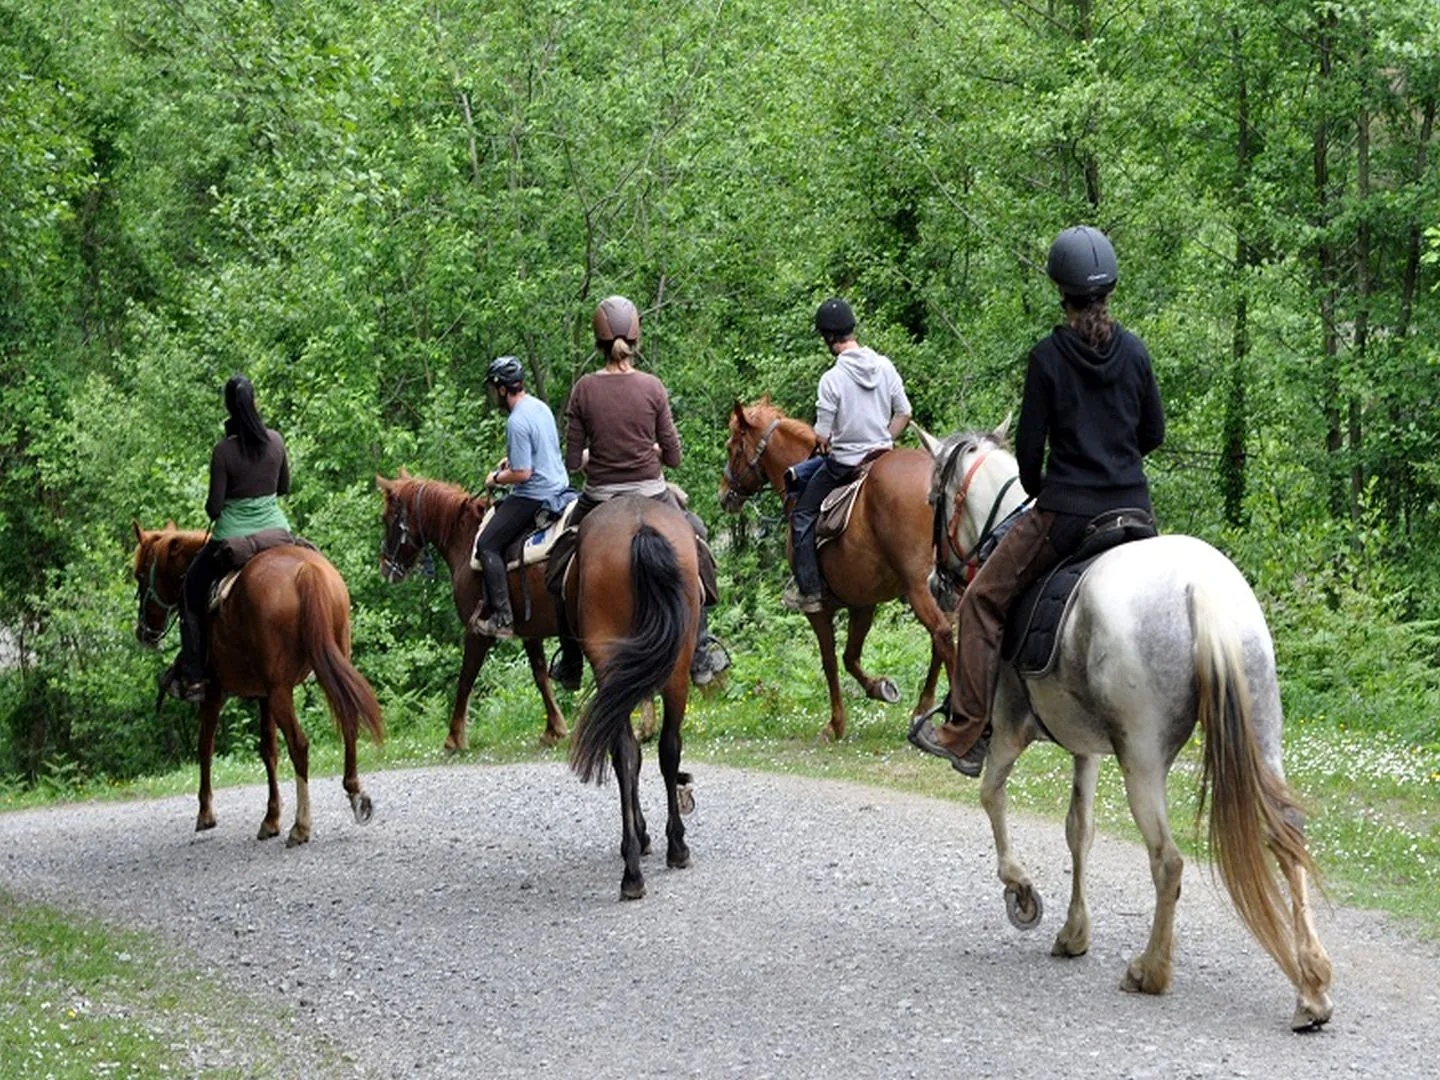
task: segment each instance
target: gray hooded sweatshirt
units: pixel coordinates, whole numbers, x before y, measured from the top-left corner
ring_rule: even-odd
[[[815,429],[818,436],[831,440],[831,457],[840,465],[857,465],[870,451],[893,446],[888,427],[894,415],[910,415],[911,408],[898,372],[888,358],[866,347],[858,346],[838,354],[834,365],[821,377],[817,396]]]

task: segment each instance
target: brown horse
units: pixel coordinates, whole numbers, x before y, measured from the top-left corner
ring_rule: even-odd
[[[629,720],[635,708],[658,692],[664,703],[659,758],[667,793],[667,866],[680,869],[690,865],[681,814],[690,810],[689,775],[680,772],[681,728],[688,697],[689,669],[698,633],[702,595],[693,530],[679,509],[646,497],[626,496],[607,501],[588,514],[581,524],[576,556],[567,575],[567,602],[596,679],[596,690],[577,723],[570,761],[585,782],[602,775],[608,753],[617,776],[622,813],[623,899],[639,899],[646,892],[639,858],[650,851],[650,840],[638,798],[641,751]]]
[[[385,533],[380,556],[381,571],[386,580],[397,583],[407,575],[427,543],[436,546],[449,567],[455,608],[465,628],[462,665],[444,751],[451,753],[467,749],[468,705],[475,679],[495,639],[470,632],[467,622],[483,594],[483,577],[469,567],[473,543],[489,501],[472,497],[457,485],[408,475],[403,469],[394,481],[378,475],[375,482],[383,493]],[[565,721],[554,696],[545,661],[543,640],[558,634],[555,606],[544,584],[544,563],[525,568],[523,584],[518,570],[510,573],[511,603],[516,616],[513,630],[523,643],[546,713],[546,725],[540,741],[551,746],[567,737]],[[530,602],[527,609],[524,593],[528,591]]]
[[[209,623],[209,653],[215,676],[200,707],[200,778],[197,832],[216,826],[212,803],[211,767],[217,723],[224,700],[229,696],[258,700],[261,715],[260,750],[266,766],[269,790],[267,808],[257,839],[278,836],[282,803],[276,778],[276,727],[283,731],[296,779],[296,813],[286,846],[308,842],[311,828],[308,782],[308,741],[294,710],[293,688],[313,671],[324,692],[344,741],[344,787],[357,823],[369,823],[373,810],[371,799],[362,789],[356,766],[356,737],[360,724],[379,742],[384,740],[380,709],[372,688],[350,662],[349,594],[342,578],[324,556],[306,547],[284,546],[263,551],[247,563],[223,604]],[[137,544],[134,567],[138,598],[136,636],[146,646],[157,647],[179,605],[184,574],[207,540],[206,533],[177,530],[172,521],[163,530],[147,531],[133,523]]]
[[[870,699],[898,702],[900,692],[889,678],[872,679],[859,665],[864,643],[878,603],[904,596],[932,637],[931,662],[914,717],[932,708],[940,666],[950,672],[955,658],[952,622],[939,607],[926,584],[934,563],[931,542],[933,512],[928,501],[932,458],[925,451],[897,448],[876,459],[857,498],[844,533],[820,549],[820,565],[830,593],[850,612],[844,667],[861,685]],[[785,499],[785,470],[811,456],[818,442],[813,428],[787,416],[767,396],[747,407],[737,400],[729,422],[726,471],[720,487],[721,505],[728,511],[738,513],[746,499],[768,485]],[[831,716],[821,732],[823,738],[843,738],[847,719],[839,688],[832,606],[827,595],[826,609],[807,615],[818,640],[830,696]]]

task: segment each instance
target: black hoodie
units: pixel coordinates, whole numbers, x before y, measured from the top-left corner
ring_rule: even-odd
[[[1164,415],[1148,352],[1138,337],[1114,323],[1111,339],[1103,350],[1095,350],[1067,325],[1061,325],[1031,350],[1015,446],[1021,481],[1040,509],[1089,515],[1123,507],[1151,508],[1148,487],[1141,458],[1164,441]]]

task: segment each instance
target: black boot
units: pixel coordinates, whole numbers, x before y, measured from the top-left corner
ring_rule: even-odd
[[[504,558],[500,553],[483,548],[480,552],[484,564],[485,604],[478,605],[469,622],[469,628],[473,633],[494,638],[504,638],[513,637],[513,617],[509,602],[509,587]],[[482,618],[482,613],[487,607],[489,612]]]

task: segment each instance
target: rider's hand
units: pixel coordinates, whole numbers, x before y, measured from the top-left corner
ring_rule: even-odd
[[[498,478],[499,469],[497,469],[488,474],[484,481],[484,486],[487,492],[492,490],[499,485]]]

